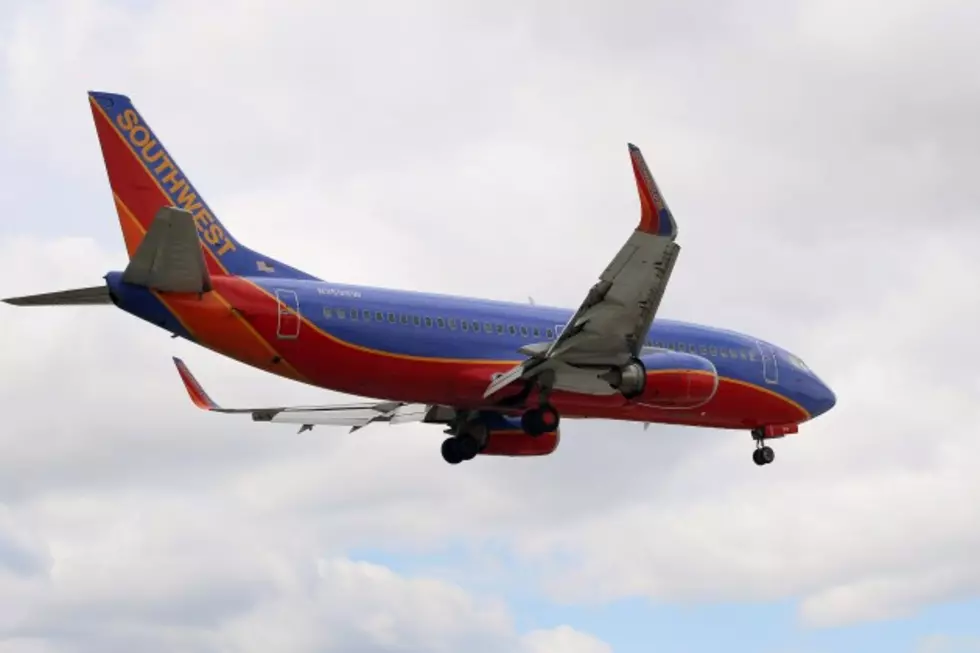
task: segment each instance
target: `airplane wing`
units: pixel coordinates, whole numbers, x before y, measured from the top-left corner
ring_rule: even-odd
[[[212,400],[181,359],[174,357],[175,364],[192,402],[199,408],[206,411],[229,414],[251,414],[253,421],[298,424],[302,425],[300,432],[311,429],[315,425],[350,426],[353,432],[373,423],[382,422],[393,424],[433,421],[438,407],[421,404],[409,404],[398,402],[367,402],[343,405],[242,408],[223,408]]]
[[[489,397],[517,380],[531,378],[564,365],[577,366],[617,366],[626,364],[640,353],[647,333],[656,314],[680,250],[676,243],[677,225],[652,176],[639,149],[630,143],[629,150],[641,206],[640,223],[601,275],[578,309],[550,346],[530,356],[518,366],[497,377],[486,389],[484,396]]]

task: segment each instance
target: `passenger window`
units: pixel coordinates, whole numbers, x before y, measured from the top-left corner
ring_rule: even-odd
[[[350,315],[351,319],[357,321],[355,320],[359,320],[359,311],[356,309],[352,309]]]
[[[503,325],[497,323],[496,327],[496,331],[498,335],[503,334],[504,330],[504,329]]]
[[[516,335],[517,331],[516,327],[512,325],[511,324],[508,328],[510,335]]]
[[[397,322],[397,317],[395,313],[389,311],[388,316],[388,322],[393,324]]]
[[[457,326],[456,325],[456,319],[452,318],[448,320],[448,326],[450,330],[456,330]]]
[[[417,316],[413,316],[413,322],[416,327],[420,327],[422,322],[420,316],[415,315]]]
[[[529,333],[528,328],[525,326],[521,326],[520,330],[523,337],[528,337]]]
[[[477,332],[481,331],[480,330],[480,322],[476,320],[472,320],[472,331]]]
[[[430,328],[432,327],[433,321],[431,317],[425,317],[424,320],[425,327]]]
[[[541,334],[540,329],[539,327],[534,327],[533,331],[533,335],[536,337],[540,337]]]
[[[738,350],[734,348],[730,348],[729,351],[729,356],[734,359],[738,359]]]
[[[384,315],[382,312],[378,311],[375,314],[375,320],[378,321],[384,321]]]
[[[344,309],[337,309],[336,312],[338,319],[346,319],[346,310]]]
[[[329,319],[332,317],[332,310],[329,308],[324,307],[326,308],[323,308],[323,314],[324,318]]]
[[[714,357],[715,356],[717,356],[717,347],[715,346],[710,346],[709,349],[710,355]]]
[[[553,329],[547,329],[546,332],[546,337],[551,338],[555,337],[554,336],[554,332],[551,330]]]
[[[697,354],[697,345],[689,342],[688,347],[688,351],[693,354]]]
[[[742,360],[748,360],[748,356],[747,352],[744,349],[739,352]]]
[[[405,325],[409,324],[410,320],[410,316],[406,314],[402,314],[400,320],[401,324]]]
[[[437,318],[437,326],[440,328],[445,328],[445,322],[444,318],[439,317],[441,318]]]
[[[492,334],[493,332],[493,328],[492,324],[487,322],[488,323],[484,323],[483,327],[485,332],[488,333]]]
[[[460,325],[463,331],[469,331],[469,322],[466,320],[460,320]]]
[[[728,358],[727,348],[720,348],[719,351],[720,356],[724,358]]]
[[[363,318],[366,322],[371,320],[371,311],[367,309],[363,309]]]
[[[708,353],[708,349],[706,345],[701,345],[700,348],[700,354],[703,355],[707,355]]]
[[[756,351],[751,349],[750,349],[748,353],[750,362],[751,361],[755,361],[756,359]]]

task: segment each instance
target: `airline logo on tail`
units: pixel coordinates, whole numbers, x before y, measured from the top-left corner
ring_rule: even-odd
[[[106,111],[134,153],[142,162],[169,198],[173,204],[193,214],[196,226],[203,240],[217,257],[222,257],[229,252],[236,251],[237,246],[215,219],[207,206],[200,200],[199,195],[163,147],[150,129],[141,119],[139,114],[132,108],[126,108],[112,116],[115,102],[102,100],[100,104]]]

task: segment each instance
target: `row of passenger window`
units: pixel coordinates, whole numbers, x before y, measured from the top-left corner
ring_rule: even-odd
[[[675,351],[692,353],[710,357],[717,357],[753,361],[757,361],[757,353],[751,349],[728,347],[720,347],[712,345],[698,345],[691,343],[670,342],[666,343],[658,341],[651,343],[648,339],[647,344],[656,347],[664,348]]]
[[[409,326],[455,330],[459,329],[466,332],[493,334],[540,338],[543,332],[546,338],[553,339],[556,333],[561,334],[562,327],[544,329],[520,325],[485,322],[452,318],[399,314],[393,312],[373,311],[369,309],[348,309],[325,307],[323,311],[324,319],[330,319],[372,322],[384,322]],[[752,349],[719,347],[712,345],[699,345],[692,343],[653,341],[648,338],[645,345],[677,351],[693,353],[705,356],[747,360],[752,361],[757,360],[757,354]]]
[[[500,323],[482,322],[478,320],[468,320],[451,318],[401,314],[390,312],[351,309],[351,310],[327,307],[323,309],[324,319],[331,319],[389,323],[428,328],[436,328],[471,332],[503,335],[507,333],[514,336],[541,338],[543,333],[546,338],[551,339],[555,337],[555,330],[550,328],[530,327],[523,325],[507,325]]]

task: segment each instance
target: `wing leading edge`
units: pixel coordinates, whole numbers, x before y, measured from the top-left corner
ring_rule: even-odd
[[[377,422],[385,422],[392,424],[429,421],[438,407],[421,404],[410,404],[399,402],[367,402],[343,405],[303,406],[290,407],[286,406],[246,408],[224,408],[214,402],[181,359],[174,357],[174,362],[187,392],[195,406],[205,411],[229,414],[251,414],[253,421],[295,424],[303,425],[299,431],[309,430],[315,425],[350,426],[353,432]]]

